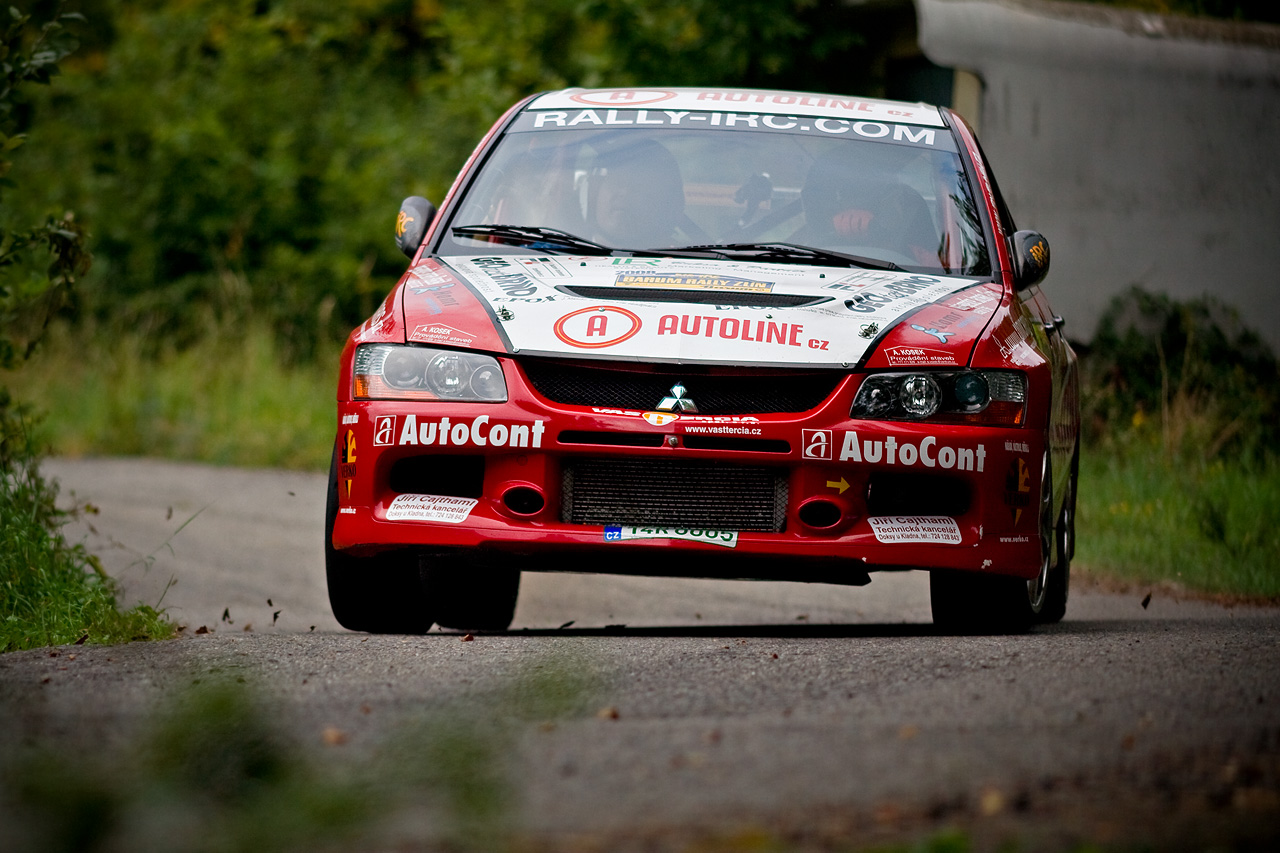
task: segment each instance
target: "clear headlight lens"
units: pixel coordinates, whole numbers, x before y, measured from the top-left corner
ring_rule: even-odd
[[[366,344],[357,349],[354,362],[354,397],[361,399],[440,400],[463,402],[506,402],[507,392],[501,367],[495,358],[487,355],[414,346],[383,344]]]
[[[863,381],[850,412],[852,418],[880,420],[917,420],[932,419],[940,421],[997,425],[1019,425],[1024,421],[1026,405],[1026,375],[1016,371],[966,371],[953,372],[881,373],[868,375]]]

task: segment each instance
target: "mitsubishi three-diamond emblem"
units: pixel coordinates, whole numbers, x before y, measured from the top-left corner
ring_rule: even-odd
[[[678,383],[670,389],[670,396],[663,398],[656,408],[660,411],[677,411],[687,413],[697,413],[698,409],[693,400],[685,397],[686,389],[682,384]]]

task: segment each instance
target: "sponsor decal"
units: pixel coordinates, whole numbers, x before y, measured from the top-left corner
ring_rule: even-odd
[[[439,344],[468,347],[474,343],[475,337],[471,334],[443,324],[433,323],[419,325],[409,337],[409,341],[413,342]]]
[[[598,90],[586,92],[576,93],[570,96],[573,101],[591,106],[637,106],[665,101],[676,97],[676,93],[668,90]]]
[[[625,525],[611,525],[604,528],[604,541],[609,542],[654,539],[678,540],[698,542],[729,548],[735,548],[738,540],[738,533],[734,531],[721,531],[696,528],[672,527],[648,527]]]
[[[630,310],[614,306],[600,306],[580,309],[562,316],[555,322],[553,330],[557,338],[565,343],[578,348],[594,349],[610,347],[630,339],[640,331],[642,324],[641,318]]]
[[[657,425],[664,425],[668,422],[679,419],[683,424],[691,423],[738,424],[756,424],[760,422],[758,418],[751,416],[708,415],[685,414],[679,415],[663,412],[642,412],[638,410],[593,407],[592,412],[599,414],[643,418]],[[663,416],[668,419],[662,423],[656,423],[650,419],[649,415]]]
[[[548,257],[528,257],[520,256],[517,260],[527,273],[538,278],[572,278],[571,274],[557,261]]]
[[[394,444],[396,433],[395,429],[396,421],[396,416],[379,416],[374,419],[374,429],[373,446],[389,446]]]
[[[416,221],[413,217],[409,216],[406,211],[402,210],[398,213],[395,228],[396,237],[403,237],[406,232],[408,224]]]
[[[677,414],[668,412],[651,411],[641,414],[644,420],[654,426],[661,427],[678,420],[680,416]]]
[[[495,283],[506,297],[527,297],[535,295],[538,291],[538,284],[516,266],[513,268],[511,261],[501,256],[493,257],[478,257],[470,260],[470,264],[481,271]]]
[[[539,97],[532,105],[533,111],[573,109],[578,107],[623,108],[660,104],[664,109],[731,109],[754,108],[765,113],[793,112],[815,116],[847,117],[851,119],[903,121],[939,127],[943,124],[936,109],[922,105],[912,105],[853,97],[754,90],[680,88],[676,89],[605,89],[550,93]]]
[[[1024,458],[1019,457],[1010,464],[1006,474],[1004,494],[1004,503],[1010,510],[1013,526],[1017,526],[1023,513],[1031,504],[1031,471]]]
[[[385,519],[392,521],[410,521],[433,522],[457,524],[465,520],[478,503],[477,499],[423,494],[402,494],[396,496],[388,507]]]
[[[967,292],[962,298],[956,299],[947,303],[950,307],[980,315],[988,315],[994,312],[993,304],[999,301],[999,297],[982,287]]]
[[[997,540],[1001,543],[1011,544],[1022,543],[1029,543],[1031,539],[1027,536],[999,536]]]
[[[843,494],[850,486],[847,480],[842,476],[839,480],[827,480],[825,484],[827,488],[836,490],[839,494]]]
[[[911,324],[910,328],[921,333],[935,337],[940,343],[947,344],[947,338],[955,334],[954,332],[945,332],[935,328],[929,328],[916,324]]]
[[[872,339],[878,334],[880,326],[875,322],[861,325],[859,329],[859,336],[866,339]]]
[[[448,416],[437,418],[419,417],[415,414],[400,416],[381,416],[375,419],[373,445],[381,446],[521,447],[540,448],[545,431],[545,421],[540,419],[532,422],[491,423],[488,414],[471,419],[453,419]]]
[[[359,414],[344,414],[341,421],[342,425],[348,425],[357,424],[359,420]]]
[[[762,436],[762,430],[757,428],[738,426],[717,426],[683,425],[683,434],[705,435]]]
[[[821,429],[814,430],[806,429],[802,431],[802,454],[803,458],[831,461],[832,457],[832,451],[833,439],[831,430]]]
[[[893,366],[914,365],[954,365],[958,363],[954,355],[949,352],[913,346],[897,346],[884,349],[883,353],[888,364]]]
[[[344,481],[346,498],[350,498],[352,487],[352,480],[356,476],[357,444],[354,431],[349,429],[345,434],[340,454],[339,477]]]
[[[356,514],[357,510],[352,507],[339,507],[339,514]]]
[[[732,292],[771,293],[775,283],[771,282],[702,274],[667,274],[644,272],[625,272],[617,274],[615,282],[618,286],[644,288],[682,289],[687,290],[715,290]]]
[[[847,309],[853,312],[869,314],[889,306],[901,311],[933,301],[929,291],[942,281],[934,277],[915,274],[887,281],[870,283],[854,283],[844,280],[827,285],[825,289],[854,293],[845,303]]]
[[[953,145],[950,135],[934,128],[912,126],[892,120],[880,121],[825,117],[720,111],[660,109],[628,109],[591,107],[582,109],[550,110],[522,114],[515,122],[511,132],[535,130],[619,126],[658,126],[665,127],[735,129],[775,132],[854,136],[891,143],[952,149]]]
[[[885,516],[867,518],[878,542],[887,544],[918,543],[960,544],[962,540],[956,519],[946,516]]]
[[[669,315],[659,317],[657,334],[738,340],[828,351],[829,340],[804,337],[804,324],[701,315]]]
[[[962,448],[939,444],[936,436],[926,436],[917,443],[901,440],[894,436],[887,436],[882,439],[870,439],[860,440],[856,431],[845,431],[839,462],[880,463],[910,467],[919,464],[923,467],[950,470],[984,472],[986,453],[984,444],[978,444],[976,448]]]
[[[1028,442],[1019,442],[1007,440],[1004,443],[1004,448],[1006,451],[1026,453],[1030,453],[1030,447]]]

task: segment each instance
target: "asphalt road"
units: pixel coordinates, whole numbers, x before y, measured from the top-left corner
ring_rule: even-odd
[[[527,844],[576,849],[680,849],[760,832],[804,850],[910,839],[958,826],[982,849],[1013,839],[1025,849],[1068,849],[1077,842],[1146,843],[1166,849],[1276,849],[1280,834],[1280,610],[1180,600],[1164,593],[1075,590],[1064,623],[1012,638],[940,635],[929,623],[927,576],[915,573],[879,575],[865,588],[525,573],[513,631],[466,640],[450,632],[417,637],[372,637],[343,631],[328,613],[322,563],[323,476],[283,472],[230,470],[143,460],[56,460],[45,465],[71,497],[99,508],[68,528],[69,539],[85,542],[123,583],[125,602],[160,603],[186,630],[172,642],[15,653],[0,657],[0,707],[13,743],[68,740],[127,743],[147,726],[156,705],[204,673],[239,674],[253,682],[298,743],[318,754],[366,755],[423,714],[502,718],[532,674],[572,683],[567,712],[519,722],[505,769],[516,791],[512,822]],[[430,839],[432,830],[409,819],[396,826],[406,844]]]

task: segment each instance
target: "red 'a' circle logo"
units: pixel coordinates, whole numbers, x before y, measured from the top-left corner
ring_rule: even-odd
[[[553,330],[559,340],[574,347],[592,349],[609,347],[624,342],[638,333],[642,324],[640,317],[626,309],[613,306],[602,306],[579,309],[563,316],[555,323]]]

